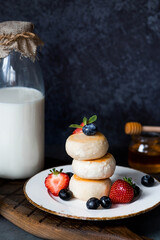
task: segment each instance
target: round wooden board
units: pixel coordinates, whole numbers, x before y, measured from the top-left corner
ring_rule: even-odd
[[[122,221],[89,221],[77,220],[69,219],[53,215],[40,210],[29,203],[26,199],[23,192],[23,186],[25,181],[18,181],[4,180],[0,179],[0,214],[14,224],[26,231],[38,237],[45,239],[49,239],[60,240],[64,239],[69,240],[73,239],[76,240],[86,240],[90,239],[111,240],[115,239],[122,240],[132,239],[137,240],[147,239],[148,238],[138,236],[123,225],[125,223]]]

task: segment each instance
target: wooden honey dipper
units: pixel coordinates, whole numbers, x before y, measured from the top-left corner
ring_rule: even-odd
[[[135,135],[140,134],[142,132],[160,132],[160,126],[142,126],[140,123],[136,122],[127,122],[125,125],[125,132],[126,134]]]

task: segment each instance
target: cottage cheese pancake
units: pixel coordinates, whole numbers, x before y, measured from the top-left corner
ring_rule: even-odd
[[[74,197],[75,197],[81,200],[87,201],[89,198],[94,197],[99,198],[99,199],[103,196],[108,196],[109,194],[110,189],[111,185],[111,181],[110,179],[96,180],[85,179],[81,178],[74,174],[71,179],[69,184],[69,188],[71,192],[72,191]]]
[[[108,178],[112,176],[115,170],[116,162],[113,156],[109,153],[106,154],[106,155],[99,159],[93,160],[81,161],[77,160],[73,160],[72,165],[73,170],[75,174],[82,178],[91,179],[103,179]]]
[[[95,135],[91,136],[87,136],[83,133],[75,134],[69,136],[66,142],[66,151],[68,155],[75,159],[80,160],[87,160],[100,158],[104,156],[107,152],[109,147],[108,142],[106,138],[102,133],[98,132]]]

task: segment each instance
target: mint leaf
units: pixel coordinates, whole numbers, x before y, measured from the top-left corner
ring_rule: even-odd
[[[77,124],[72,124],[68,127],[73,128],[83,128],[83,127]]]
[[[97,115],[93,115],[93,116],[89,118],[88,122],[89,124],[95,122],[97,119]]]
[[[85,125],[86,125],[88,120],[85,116],[83,119],[84,126]]]

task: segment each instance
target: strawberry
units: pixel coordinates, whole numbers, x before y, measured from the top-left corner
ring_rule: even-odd
[[[129,178],[124,178],[124,180],[120,179],[116,180],[111,187],[111,188],[109,196],[113,204],[114,203],[127,203],[131,202],[134,196],[134,189],[132,185],[131,179]]]
[[[55,196],[59,196],[58,195],[60,191],[60,190],[65,189],[68,187],[69,183],[69,176],[65,173],[62,172],[63,169],[62,169],[59,171],[55,170],[55,167],[54,169],[49,171],[52,172],[46,177],[45,181],[45,185],[48,190]]]
[[[76,134],[84,132],[82,130],[82,128],[76,128],[73,132],[72,134]],[[83,121],[80,125],[81,126],[83,127],[84,125]]]

